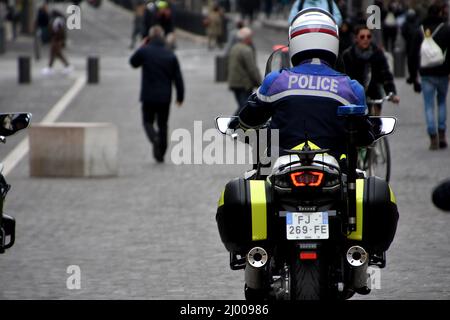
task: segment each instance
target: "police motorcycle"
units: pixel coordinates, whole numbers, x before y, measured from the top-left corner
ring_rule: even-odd
[[[11,216],[4,214],[3,209],[6,196],[11,186],[7,183],[3,174],[3,164],[0,164],[0,254],[6,253],[5,251],[13,246],[15,241],[15,219]],[[6,137],[14,134],[18,131],[27,128],[31,120],[32,115],[29,113],[11,113],[7,114],[0,114],[0,142],[5,143],[6,141]]]
[[[351,298],[355,294],[370,294],[372,282],[367,267],[384,268],[386,264],[386,253],[395,235],[398,217],[395,195],[387,182],[377,176],[369,176],[357,168],[356,119],[365,114],[366,106],[346,105],[338,108],[338,115],[346,120],[347,154],[338,160],[328,154],[329,150],[321,148],[308,140],[292,150],[285,150],[286,154],[276,160],[267,176],[261,174],[261,159],[257,159],[257,164],[244,177],[236,178],[228,182],[220,197],[216,217],[220,237],[230,256],[230,269],[235,270],[244,270],[245,278],[244,292],[246,300],[343,300]],[[376,130],[376,140],[393,133],[396,122],[395,117],[369,117]],[[230,129],[229,125],[235,117],[217,117],[216,126],[221,133],[236,136],[239,131]],[[266,72],[270,72],[271,64],[283,63],[283,50],[277,50],[269,60]]]

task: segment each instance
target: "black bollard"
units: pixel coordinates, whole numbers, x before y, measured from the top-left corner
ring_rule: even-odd
[[[18,80],[19,84],[27,84],[31,82],[31,60],[29,56],[20,56],[18,59]]]
[[[2,23],[0,23],[0,54],[4,54],[6,50],[6,40],[5,29]]]
[[[99,59],[98,57],[90,56],[92,57],[88,57],[87,65],[88,81],[89,84],[95,84],[99,83]]]
[[[215,64],[216,74],[216,82],[226,82],[228,78],[228,57],[224,55],[222,56],[216,56]]]

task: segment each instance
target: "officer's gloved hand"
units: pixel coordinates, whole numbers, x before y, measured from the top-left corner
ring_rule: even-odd
[[[235,130],[239,128],[240,126],[239,117],[235,117],[229,122],[228,127],[228,129],[231,130]]]

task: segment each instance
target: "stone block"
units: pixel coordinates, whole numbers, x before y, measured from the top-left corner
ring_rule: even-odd
[[[37,177],[108,177],[117,176],[118,172],[118,130],[115,125],[108,123],[67,123],[38,124],[29,127],[30,161],[30,175]]]

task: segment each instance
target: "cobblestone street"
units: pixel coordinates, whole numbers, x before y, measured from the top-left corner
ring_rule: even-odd
[[[0,112],[25,111],[33,113],[33,124],[37,124],[85,72],[87,55],[100,56],[101,79],[99,85],[86,85],[62,114],[57,122],[106,122],[115,124],[119,131],[119,176],[114,178],[31,178],[29,172],[29,154],[25,156],[6,178],[12,186],[4,211],[17,219],[17,236],[15,246],[0,257],[0,299],[195,299],[215,300],[244,299],[244,272],[229,270],[229,256],[220,240],[215,219],[216,205],[225,183],[249,169],[247,165],[174,165],[169,157],[175,142],[171,142],[164,165],[155,162],[143,128],[139,100],[140,70],[133,70],[127,61],[132,53],[128,48],[132,22],[132,14],[104,0],[101,10],[83,7],[83,30],[71,32],[68,54],[75,66],[75,73],[69,76],[42,77],[39,73],[47,61],[45,56],[33,65],[33,83],[27,87],[16,85],[16,54],[13,50],[0,58]],[[448,274],[450,259],[450,215],[435,208],[431,201],[431,191],[438,182],[450,176],[450,150],[430,152],[424,117],[422,96],[415,93],[403,78],[396,78],[401,103],[398,107],[386,102],[383,113],[398,117],[397,131],[389,139],[393,161],[391,183],[399,204],[400,220],[396,237],[387,255],[387,267],[381,272],[381,288],[366,296],[356,296],[352,299],[450,299],[450,278]],[[202,121],[203,131],[214,127],[215,116],[233,114],[237,104],[226,83],[215,83],[215,57],[220,51],[208,51],[204,42],[180,32],[176,53],[179,58],[186,86],[186,99],[182,108],[172,105],[169,126],[170,132],[183,127],[193,133],[195,121]],[[262,73],[272,45],[286,42],[287,35],[256,23],[255,28],[258,63]],[[72,265],[79,266],[81,271],[81,290],[69,290],[66,285],[68,277],[67,268]],[[2,159],[27,135],[21,131],[2,146]],[[108,19],[115,20],[114,24],[108,24]]]

